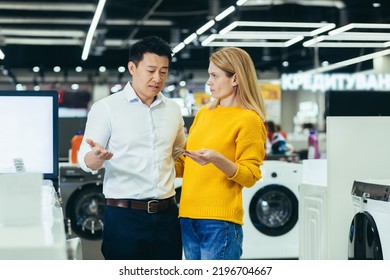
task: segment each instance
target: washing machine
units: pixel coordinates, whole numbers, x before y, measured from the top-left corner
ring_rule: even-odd
[[[298,239],[298,187],[302,180],[302,164],[283,161],[266,160],[261,167],[262,173],[262,178],[252,188],[243,188],[243,206],[244,210],[243,241],[243,250],[242,259],[298,259],[299,254]]]
[[[350,225],[348,244],[348,259],[353,260],[386,260],[390,259],[390,205],[389,201],[390,189],[390,180],[369,180],[365,181],[354,181],[351,193],[355,214]]]
[[[105,198],[102,192],[104,173],[104,169],[102,169],[95,175],[85,172],[78,165],[60,164],[59,175],[59,189],[62,200],[62,207],[65,220],[65,225],[69,234],[68,238],[80,237],[82,248],[82,258],[85,260],[103,260],[104,258],[101,252],[101,248],[103,228],[103,221],[105,206]]]

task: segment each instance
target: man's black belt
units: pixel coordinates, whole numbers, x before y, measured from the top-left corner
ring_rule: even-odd
[[[107,199],[106,201],[106,205],[124,208],[128,208],[133,209],[146,211],[149,213],[156,213],[164,210],[168,208],[172,205],[176,205],[176,200],[174,196],[169,198],[160,200],[160,199],[143,200],[123,199]]]

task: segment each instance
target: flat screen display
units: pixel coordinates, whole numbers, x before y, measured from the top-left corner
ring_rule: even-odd
[[[390,116],[390,92],[376,91],[377,92],[365,91],[331,91],[326,93],[326,116]]]
[[[42,173],[45,179],[58,179],[58,95],[57,91],[0,91],[0,173],[29,172],[38,172]]]

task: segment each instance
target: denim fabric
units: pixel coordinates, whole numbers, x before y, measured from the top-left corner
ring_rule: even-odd
[[[225,221],[215,220],[204,220],[181,218],[180,220],[182,233],[182,237],[185,259],[190,260],[239,260],[242,254],[242,245],[243,233],[241,225]]]

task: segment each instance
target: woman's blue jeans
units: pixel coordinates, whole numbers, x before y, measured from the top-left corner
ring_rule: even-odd
[[[239,260],[242,254],[242,245],[243,235],[242,226],[231,222],[216,220],[193,219],[181,218],[180,220],[181,226],[183,247],[186,260]]]

